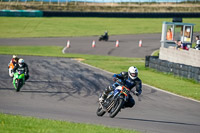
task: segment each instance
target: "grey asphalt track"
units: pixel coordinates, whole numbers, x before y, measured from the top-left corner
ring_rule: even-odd
[[[110,36],[109,41],[107,42],[103,41],[99,42],[98,40],[99,36],[85,37],[76,37],[56,38],[12,38],[7,39],[3,38],[0,38],[0,45],[46,45],[61,46],[65,47],[67,43],[67,40],[70,40],[70,43],[71,47],[64,52],[69,53],[75,53],[86,54],[107,55],[115,56],[130,57],[136,57],[143,58],[147,55],[151,55],[153,51],[158,50],[160,47],[160,34],[140,34],[136,35],[116,35]],[[92,49],[92,43],[94,39],[95,41],[96,47]],[[115,47],[117,39],[118,41],[119,39],[119,47],[117,48]],[[138,47],[139,43],[139,40],[142,40],[142,47]]]
[[[111,79],[112,74],[106,72],[83,64],[77,61],[66,58],[62,58],[22,56],[29,65],[30,73],[30,78],[23,87],[20,92],[15,92],[8,74],[7,64],[11,58],[11,55],[0,55],[0,100],[0,112],[12,114],[19,114],[27,116],[32,116],[36,117],[70,121],[75,122],[80,122],[104,125],[114,127],[118,127],[130,129],[135,129],[143,132],[152,133],[200,133],[200,103],[196,102],[159,91],[150,87],[143,85],[143,92],[141,97],[134,97],[136,104],[133,108],[124,109],[114,118],[109,118],[106,113],[105,116],[101,117],[96,116],[97,103],[98,95],[102,92],[104,88],[112,82]]]

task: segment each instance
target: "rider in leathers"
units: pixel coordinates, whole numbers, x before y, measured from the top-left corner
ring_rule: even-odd
[[[13,68],[9,66],[11,65],[12,67],[12,65],[15,66],[19,63],[18,62],[19,58],[15,55],[13,55],[13,57],[9,63],[8,66],[9,71],[9,75],[12,79],[14,74],[13,72]]]
[[[15,55],[13,55],[13,57],[8,65],[9,67],[10,63],[13,63],[14,66],[16,66],[18,62],[19,58]]]
[[[25,77],[25,81],[28,80],[29,76],[29,71],[28,66],[24,61],[24,60],[20,58],[18,61],[18,64],[14,67],[13,72],[16,72],[16,70],[21,71],[24,73]]]
[[[138,69],[136,67],[132,66],[128,69],[128,72],[122,72],[119,74],[114,74],[113,77],[113,81],[116,81],[117,79],[118,78],[124,80],[125,86],[131,90],[132,88],[136,87],[136,89],[133,93],[138,96],[142,93],[142,82],[138,77]],[[107,97],[107,95],[117,87],[115,83],[113,85],[106,88],[102,95],[99,99],[100,102],[103,102]],[[128,102],[126,102],[124,106],[127,107],[133,107],[135,104],[135,102],[132,96],[129,94]]]

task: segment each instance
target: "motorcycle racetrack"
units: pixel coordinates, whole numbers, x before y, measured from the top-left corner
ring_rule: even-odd
[[[30,78],[22,88],[20,92],[15,92],[11,79],[8,74],[8,69],[7,65],[12,56],[10,55],[0,55],[1,62],[0,67],[0,112],[11,114],[18,114],[26,116],[30,116],[60,120],[85,123],[97,124],[128,129],[134,129],[142,132],[153,133],[199,133],[200,129],[200,102],[197,102],[166,93],[143,84],[143,94],[139,97],[133,96],[135,100],[136,104],[133,108],[122,109],[115,118],[109,118],[108,114],[106,114],[102,117],[97,117],[96,112],[98,105],[98,97],[105,87],[112,83],[112,74],[79,62],[79,61],[68,58],[45,57],[33,56],[19,56],[24,58],[29,67],[30,74]],[[145,52],[149,51],[150,55],[154,50],[159,48],[160,45],[153,43],[156,40],[148,40],[155,46],[146,46],[146,50],[142,50],[130,55],[119,55],[117,56],[135,57],[134,54],[144,58]],[[14,45],[13,39],[0,39],[1,40],[7,40],[7,43],[0,40],[1,44]],[[40,42],[28,41],[28,45],[34,44],[41,45]],[[110,47],[112,41],[108,42],[101,42],[102,46],[108,44]],[[57,45],[65,46],[66,44],[63,37],[63,40]],[[81,44],[83,37],[79,40],[73,39]],[[74,49],[71,51],[78,52],[74,43]],[[49,41],[49,45],[52,45],[55,40]],[[78,50],[83,52],[86,47]],[[91,40],[89,44],[86,45],[91,46]],[[95,50],[98,50],[98,44]],[[108,55],[106,52],[102,55]],[[48,45],[47,41],[44,45]],[[111,52],[113,56],[115,52]],[[19,45],[16,40],[16,45]],[[95,37],[91,37],[92,40]],[[123,44],[123,38],[121,42]],[[133,41],[127,41],[131,43]],[[123,48],[122,46],[118,48]]]

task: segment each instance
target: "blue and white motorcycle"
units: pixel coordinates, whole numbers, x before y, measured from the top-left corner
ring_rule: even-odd
[[[113,118],[118,114],[122,107],[123,109],[125,102],[129,101],[128,100],[128,96],[130,92],[130,91],[131,90],[126,87],[121,79],[117,79],[116,83],[115,84],[119,85],[113,90],[115,91],[110,92],[106,99],[101,103],[102,102],[99,102],[99,106],[96,113],[98,117],[99,116],[103,116],[106,112],[108,112],[110,117]]]

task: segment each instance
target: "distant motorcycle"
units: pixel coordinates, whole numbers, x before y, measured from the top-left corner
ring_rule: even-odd
[[[13,81],[13,85],[17,93],[18,92],[19,92],[23,85],[24,85],[25,81],[25,73],[24,75],[23,71],[16,71],[14,74]]]
[[[128,89],[128,88],[124,86],[123,81],[120,79],[119,78],[116,82],[119,86],[116,87],[114,91],[110,92],[106,99],[102,102],[104,103],[99,102],[99,106],[96,113],[98,117],[99,116],[103,116],[106,112],[108,112],[110,117],[113,118],[118,114],[122,107],[123,108],[126,101],[127,103],[128,97],[129,92],[130,94],[130,89]]]
[[[109,37],[108,35],[102,35],[99,37],[99,41],[104,40],[104,41],[108,41]]]

